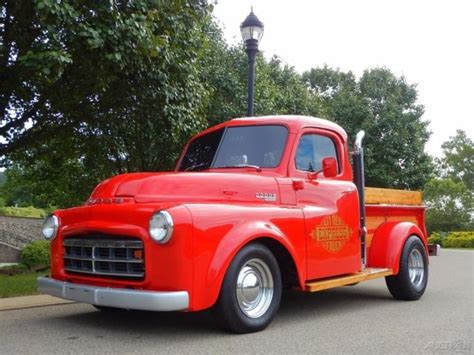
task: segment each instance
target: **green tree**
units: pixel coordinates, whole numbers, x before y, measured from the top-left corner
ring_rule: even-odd
[[[461,130],[457,130],[456,135],[452,137],[447,141],[442,144],[443,155],[438,161],[442,176],[450,178],[455,181],[461,181],[472,191],[474,188],[474,143],[471,138],[468,137],[465,132]]]
[[[338,69],[333,69],[327,66],[320,68],[315,68],[303,73],[303,79],[311,90],[320,98],[321,104],[321,116],[334,121],[344,127],[349,136],[354,136],[361,128],[370,115],[370,113],[363,96],[361,95],[356,78],[352,72],[343,72]]]
[[[207,94],[204,105],[204,115],[207,121],[207,125],[211,126],[232,118],[245,116],[246,108],[246,72],[247,68],[246,55],[241,48],[237,46],[231,47],[224,41],[221,30],[215,22],[210,22],[204,28],[207,40],[202,48],[198,61],[200,69],[199,78],[207,90]]]
[[[31,193],[27,191],[28,182],[24,181],[18,177],[18,173],[16,169],[13,168],[5,172],[5,181],[1,187],[1,195],[5,205],[24,207],[33,205],[33,197]]]
[[[196,61],[204,38],[200,31],[202,22],[208,21],[209,6],[201,0],[169,0],[118,2],[36,0],[32,1],[3,1],[0,13],[2,18],[0,70],[1,84],[0,110],[3,124],[0,128],[0,134],[6,142],[1,145],[0,154],[9,154],[46,144],[51,145],[50,139],[60,135],[65,140],[80,136],[88,149],[82,152],[107,161],[111,172],[168,168],[177,148],[189,134],[197,131],[203,126],[201,100],[206,91],[199,81]]]
[[[38,148],[28,150],[28,154],[22,154],[20,158],[11,163],[5,173],[6,180],[0,191],[7,205],[17,205],[21,207],[32,206],[49,209],[50,206],[65,207],[82,204],[86,199],[97,182],[107,177],[104,173],[104,168],[99,165],[102,160],[88,162],[84,160],[92,157],[77,154],[78,149],[68,141],[64,142],[59,137],[58,141],[53,141],[48,145],[43,145]],[[88,168],[94,166],[95,168]]]
[[[357,130],[364,129],[367,134],[365,146],[366,168],[366,182],[367,186],[420,189],[431,176],[433,167],[431,159],[424,151],[424,146],[428,139],[430,134],[427,128],[428,122],[422,120],[423,106],[417,103],[417,93],[416,86],[408,84],[403,77],[399,78],[386,68],[377,68],[365,71],[358,81],[352,72],[346,73],[327,67],[312,69],[305,73],[303,77],[311,89],[321,96],[323,107],[321,111],[323,117],[334,120],[346,129],[350,137],[354,137]]]
[[[206,99],[205,115],[210,126],[235,117],[242,117],[246,115],[247,89],[247,75],[248,71],[247,56],[242,46],[229,46],[224,40],[221,31],[215,23],[209,23],[206,28],[207,42],[200,57],[201,79],[209,94]],[[276,56],[267,61],[261,53],[257,55],[256,68],[255,99],[255,115],[294,114],[301,114],[317,116],[320,108],[319,99],[317,95],[309,90],[301,75],[292,67],[284,63]]]
[[[430,134],[427,127],[429,122],[421,120],[424,110],[423,106],[417,103],[417,93],[416,86],[408,84],[403,77],[397,79],[388,69],[380,68],[365,71],[359,83],[360,90],[367,103],[370,114],[369,119],[364,122],[363,126],[367,131],[368,135],[367,144],[367,168],[368,183],[378,186],[387,187],[421,189],[432,175],[433,167],[430,156],[424,152],[424,147],[429,138]]]
[[[0,150],[4,166],[11,168],[12,181],[23,182],[27,191],[34,191],[36,203],[44,204],[48,196],[60,206],[67,206],[84,198],[85,190],[90,191],[97,182],[105,177],[123,172],[165,169],[171,168],[184,141],[205,126],[203,101],[208,93],[200,81],[197,60],[207,39],[201,30],[203,25],[211,20],[209,15],[211,8],[205,0],[138,0],[130,2],[22,0],[1,2],[0,15],[0,113],[2,117],[0,132],[2,143]],[[70,184],[57,182],[69,178]],[[53,182],[58,183],[56,193],[53,187]]]
[[[279,57],[275,56],[268,62],[263,59],[262,55],[257,62],[258,82],[257,80],[255,95],[256,100],[255,104],[255,108],[258,115],[267,115],[286,114],[301,115],[318,116],[320,109],[320,101],[318,96],[314,93],[309,91],[301,75],[297,73],[293,67],[283,62]]]
[[[456,182],[449,178],[445,179],[432,179],[426,185],[424,191],[424,201],[428,208],[426,218],[427,229],[430,233],[434,231],[442,231],[444,232],[462,230],[470,230],[474,227],[472,217],[474,213],[473,206],[473,199],[472,192],[466,187],[462,181]]]
[[[9,202],[24,200],[42,206],[49,204],[65,207],[83,200],[98,181],[112,175],[125,172],[166,170],[172,168],[183,143],[201,129],[234,117],[246,116],[247,58],[241,46],[227,46],[221,32],[210,16],[211,6],[204,0],[167,0],[122,2],[22,0],[1,2],[0,103],[2,144],[0,154],[10,176],[6,186]],[[367,130],[367,183],[374,186],[418,188],[427,180],[431,168],[429,157],[422,152],[429,135],[421,116],[424,110],[416,101],[416,87],[395,76],[387,69],[368,70],[358,81],[351,72],[346,73],[326,67],[314,69],[302,75],[276,57],[268,61],[261,55],[257,56],[256,114],[300,114],[326,117],[340,124],[352,135],[360,128]],[[24,196],[19,199],[17,191],[24,191]]]

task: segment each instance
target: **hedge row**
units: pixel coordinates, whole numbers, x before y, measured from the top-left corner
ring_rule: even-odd
[[[439,244],[443,247],[448,248],[474,248],[474,231],[460,231],[458,232],[450,232],[446,233],[442,232],[433,232],[428,240],[429,243],[434,244]]]
[[[20,217],[42,218],[46,217],[47,213],[45,210],[36,208],[31,206],[29,207],[0,207],[0,216],[19,217]]]

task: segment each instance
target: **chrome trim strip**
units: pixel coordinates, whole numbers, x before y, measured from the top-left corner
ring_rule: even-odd
[[[92,261],[92,260],[97,261],[116,263],[143,263],[143,259],[111,259],[101,258],[93,257],[95,258],[87,257],[83,257],[71,256],[65,255],[64,258],[65,259],[77,260]]]
[[[63,241],[63,246],[80,247],[87,247],[110,248],[143,248],[143,242],[135,240],[118,240],[96,239],[69,238],[68,238]]]
[[[109,272],[97,271],[94,264],[93,265],[93,271],[84,270],[80,269],[66,267],[63,269],[72,273],[83,274],[89,274],[94,275],[109,276],[130,277],[143,278],[144,276],[144,272],[140,273],[123,273]]]
[[[173,291],[169,292],[155,291],[149,291],[126,289],[118,289],[83,285],[64,282],[45,277],[39,277],[37,282],[38,290],[42,293],[65,299],[101,306],[130,309],[153,311],[175,311],[189,309],[189,294],[185,291]]]

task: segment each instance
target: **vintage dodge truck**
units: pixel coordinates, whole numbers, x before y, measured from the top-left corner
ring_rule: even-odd
[[[300,116],[273,116],[230,120],[196,135],[185,147],[174,172],[150,172],[125,174],[113,177],[99,184],[83,206],[56,211],[44,221],[43,234],[51,243],[51,276],[38,278],[39,291],[47,294],[90,304],[101,310],[198,311],[213,307],[217,318],[227,330],[240,333],[262,330],[271,322],[278,310],[283,288],[290,288],[304,292],[312,292],[384,277],[389,290],[395,299],[416,300],[424,294],[428,278],[428,254],[436,255],[437,247],[428,247],[421,196],[418,192],[364,188],[362,132],[358,133],[351,153],[346,133],[341,127],[327,120]]]

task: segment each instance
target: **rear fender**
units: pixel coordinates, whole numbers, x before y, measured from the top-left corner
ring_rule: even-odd
[[[389,268],[393,270],[394,275],[398,274],[399,268],[400,258],[404,244],[409,237],[413,235],[419,237],[428,253],[426,240],[422,231],[417,225],[409,222],[386,222],[376,229],[368,255],[368,267]]]

